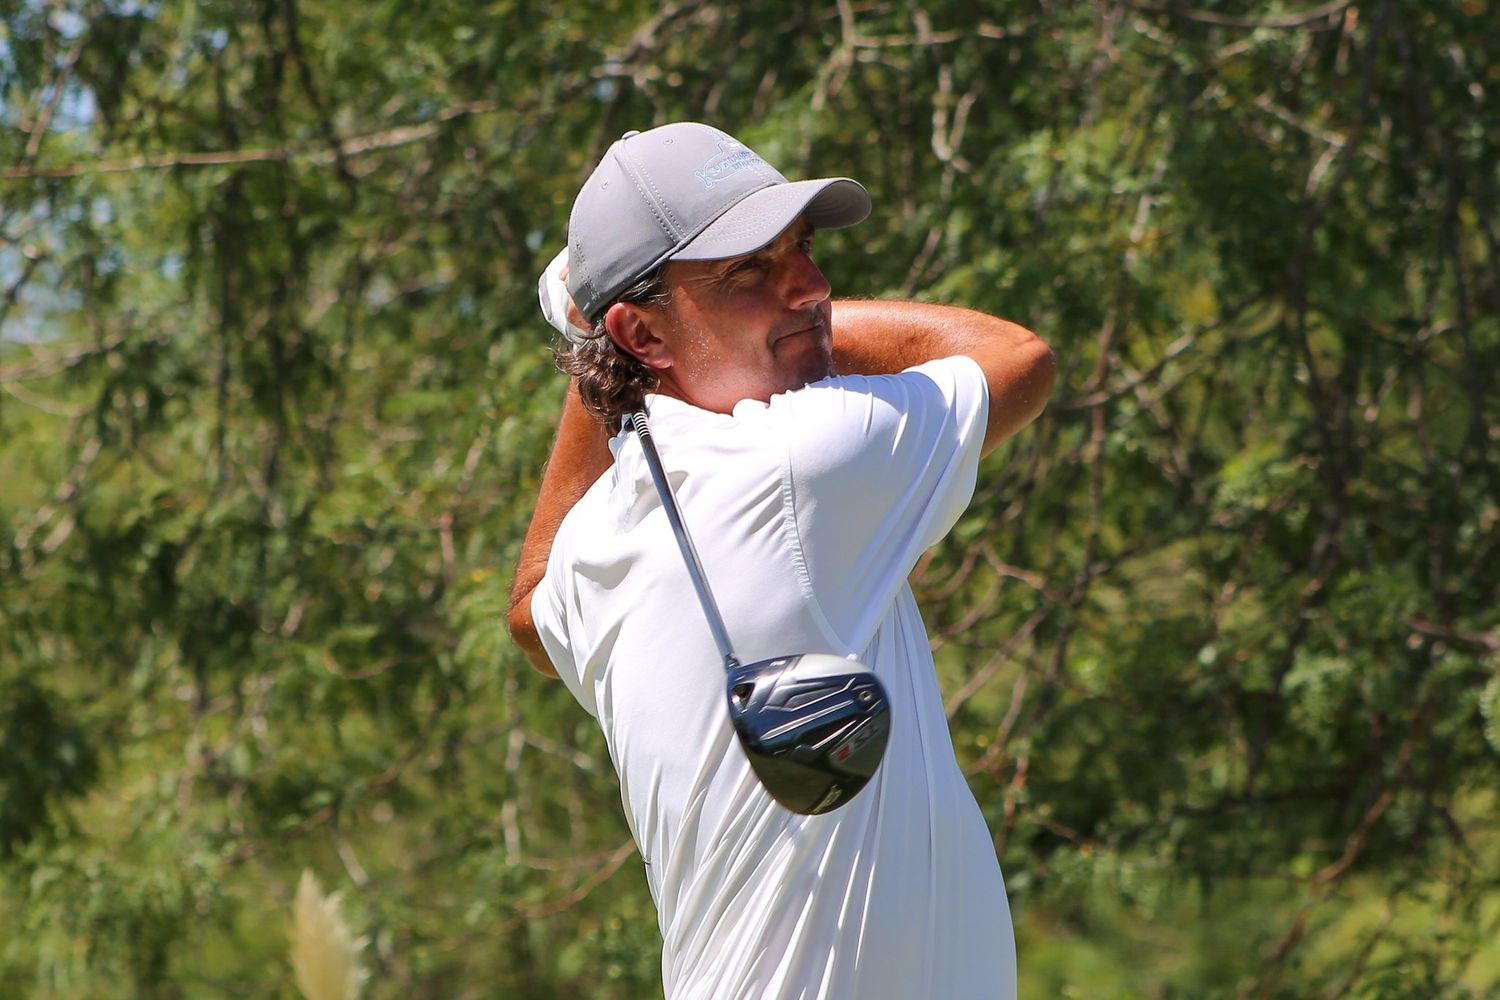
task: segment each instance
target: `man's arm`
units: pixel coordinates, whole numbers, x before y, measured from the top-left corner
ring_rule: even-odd
[[[556,676],[556,671],[545,651],[532,618],[531,597],[546,572],[551,547],[562,520],[589,488],[612,463],[607,430],[585,411],[575,383],[570,383],[552,450],[543,478],[536,506],[523,545],[513,581],[508,619],[509,633],[537,670],[549,676]]]
[[[1056,377],[1056,364],[1051,350],[1035,334],[1011,322],[963,308],[910,302],[836,301],[833,308],[834,363],[841,374],[889,374],[930,360],[962,354],[971,358],[982,368],[989,386],[988,424],[981,454],[987,454],[1037,417],[1045,406]]]
[[[1056,373],[1051,351],[1038,337],[1018,325],[967,309],[909,302],[837,301],[833,309],[834,362],[840,374],[890,374],[933,359],[963,354],[974,359],[985,373],[989,386],[989,420],[983,451],[985,455],[1036,417],[1045,405]],[[513,583],[508,621],[511,635],[538,671],[550,676],[557,674],[544,650],[531,615],[531,596],[545,574],[551,546],[564,516],[612,462],[606,430],[584,410],[575,386],[570,386],[535,511],[523,545]]]

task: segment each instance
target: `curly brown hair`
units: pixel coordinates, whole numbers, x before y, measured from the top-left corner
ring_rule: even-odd
[[[580,396],[587,411],[606,426],[615,427],[622,418],[642,408],[645,395],[657,388],[658,380],[654,371],[620,348],[608,334],[605,322],[607,306],[600,310],[589,334],[578,343],[570,342],[553,350],[556,363],[562,371],[577,379]],[[663,277],[663,268],[657,267],[621,293],[614,301],[653,307],[665,306],[670,300],[672,292]]]

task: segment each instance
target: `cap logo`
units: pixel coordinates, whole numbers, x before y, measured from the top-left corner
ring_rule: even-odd
[[[718,145],[719,151],[707,160],[694,174],[703,184],[705,188],[712,188],[714,184],[724,182],[745,168],[763,165],[762,158],[732,138],[726,137],[719,140]]]

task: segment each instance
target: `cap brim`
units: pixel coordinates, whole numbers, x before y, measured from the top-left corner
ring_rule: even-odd
[[[857,224],[868,216],[871,210],[871,199],[863,185],[849,178],[827,178],[775,184],[752,193],[729,209],[668,259],[694,261],[720,260],[756,252],[770,244],[801,216],[817,229],[843,228]]]

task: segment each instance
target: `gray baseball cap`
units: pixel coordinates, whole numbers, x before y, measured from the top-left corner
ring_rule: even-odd
[[[694,122],[678,122],[642,132],[629,132],[613,143],[576,198],[570,218],[567,291],[590,323],[629,286],[667,260],[719,260],[751,253],[766,247],[802,215],[819,229],[849,227],[869,216],[870,196],[861,183],[845,177],[791,182],[750,149],[720,129]]]

